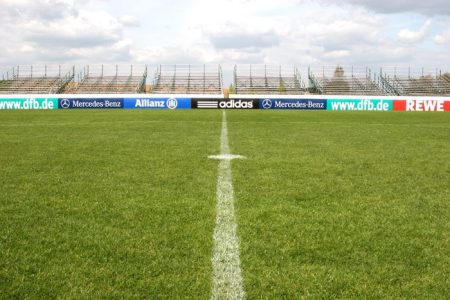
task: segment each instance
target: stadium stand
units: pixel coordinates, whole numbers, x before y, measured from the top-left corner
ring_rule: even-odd
[[[147,66],[121,65],[98,65],[90,66],[88,65],[83,68],[78,77],[75,83],[68,86],[64,93],[69,94],[109,94],[132,93],[144,93],[147,76]]]
[[[371,95],[375,96],[380,95],[386,95],[386,91],[379,85],[379,79],[375,73],[372,73],[371,69],[367,68],[359,68],[351,67],[345,68],[341,66],[334,67],[323,67],[320,69],[308,69],[309,87],[311,93],[330,95]]]
[[[156,70],[153,86],[152,93],[159,94],[223,94],[223,82],[221,66],[203,65],[160,65]]]
[[[44,66],[18,66],[7,72],[3,75],[3,79],[0,83],[0,94],[57,94],[63,92],[68,84],[74,79],[74,67],[48,66]],[[63,73],[62,70],[70,70]]]
[[[380,73],[381,74],[380,78],[386,90],[390,91],[390,94],[406,96],[450,96],[450,73],[442,74],[441,70],[427,71],[423,69],[411,69],[411,68],[400,70],[396,68],[385,68]]]
[[[237,64],[234,68],[234,92],[237,94],[295,94],[299,95],[307,93],[301,78],[300,74],[296,66],[289,67],[260,65],[237,66]]]
[[[227,95],[223,88],[223,79],[221,65],[161,65],[157,67],[152,86],[147,85],[147,65],[90,65],[80,68],[77,77],[75,73],[76,67],[57,65],[43,66],[18,66],[3,74],[0,80],[0,94],[129,94],[150,92],[157,94],[190,94]],[[308,68],[308,87],[303,82],[297,66],[265,65],[235,65],[229,93],[233,94],[276,95],[297,95],[308,94],[370,96],[450,96],[450,74],[437,69],[432,70],[390,67],[380,68],[378,74],[366,67],[332,67]]]

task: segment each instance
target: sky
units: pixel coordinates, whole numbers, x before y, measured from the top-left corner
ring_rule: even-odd
[[[151,66],[162,64],[222,64],[224,71],[230,71],[235,64],[295,65],[300,68],[342,65],[367,66],[371,67],[388,66],[440,69],[446,72],[450,71],[450,6],[447,0],[429,0],[425,1],[407,0],[246,0],[132,0],[125,1],[110,0],[0,0],[0,74],[17,65],[63,64],[68,65],[105,64],[143,64]]]

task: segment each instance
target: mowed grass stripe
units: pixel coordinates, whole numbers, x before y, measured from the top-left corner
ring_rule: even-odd
[[[214,227],[216,174],[217,162],[205,159],[205,155],[218,152],[217,137],[220,133],[220,113],[216,111],[206,112],[168,111],[80,111],[51,112],[39,111],[0,112],[0,290],[5,298],[188,298],[209,298],[211,283],[211,266],[212,232]],[[61,126],[32,126],[46,122],[65,125]],[[27,128],[13,125],[27,123]]]
[[[248,156],[247,160],[233,166],[238,223],[241,243],[241,263],[246,275],[244,285],[248,298],[290,299],[305,298],[425,298],[444,299],[449,293],[449,248],[450,224],[448,220],[450,213],[450,130],[428,126],[433,123],[446,128],[450,122],[450,114],[427,114],[343,112],[333,113],[286,111],[254,112],[234,111],[228,114],[229,138],[235,152]],[[373,127],[373,123],[386,125]]]

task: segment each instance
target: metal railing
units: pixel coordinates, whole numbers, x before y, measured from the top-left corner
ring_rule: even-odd
[[[408,67],[409,68],[386,67],[380,72],[382,80],[394,90],[395,94],[407,96],[446,96],[450,95],[450,74],[446,73],[443,74],[441,70],[437,69],[414,68]]]
[[[223,79],[221,65],[160,65],[155,73],[152,92],[159,94],[223,94]]]
[[[83,67],[77,76],[76,82],[65,90],[64,93],[71,94],[109,94],[132,93],[144,93],[147,76],[147,65],[88,65]]]
[[[306,89],[296,66],[270,65],[235,65],[234,70],[234,87],[236,94],[306,94]]]
[[[17,66],[3,74],[3,80],[0,86],[0,94],[54,94],[61,93],[65,88],[74,78],[74,67],[58,65],[44,65],[40,66]]]

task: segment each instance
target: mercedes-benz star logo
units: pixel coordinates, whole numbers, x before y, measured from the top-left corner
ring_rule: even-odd
[[[62,99],[60,105],[61,103],[61,108],[62,108],[66,109],[70,107],[70,100],[68,99]]]
[[[269,99],[264,99],[262,103],[262,107],[265,109],[269,109],[272,108],[272,101]]]

